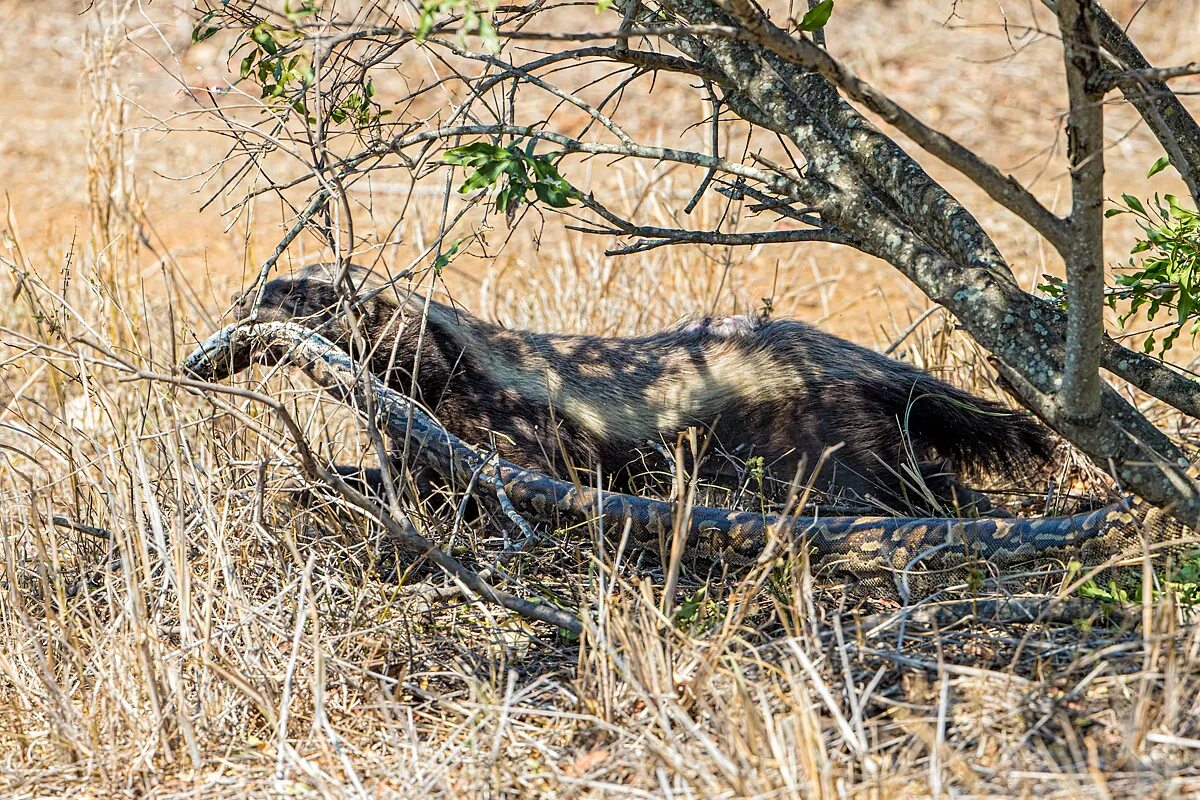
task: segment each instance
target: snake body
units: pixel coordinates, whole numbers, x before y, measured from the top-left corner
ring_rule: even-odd
[[[482,483],[501,487],[517,512],[531,520],[550,527],[595,520],[613,537],[626,539],[630,546],[661,552],[674,540],[682,543],[690,560],[742,569],[762,559],[772,541],[802,541],[815,562],[860,578],[916,582],[929,589],[963,575],[970,565],[986,563],[1002,569],[1031,560],[1077,561],[1085,567],[1098,565],[1125,551],[1139,555],[1148,544],[1182,541],[1191,533],[1189,527],[1154,507],[1135,500],[1116,503],[1094,511],[1069,516],[1022,519],[981,519],[786,516],[694,506],[685,514],[674,504],[624,494],[604,492],[562,481],[506,461],[492,461],[435,422],[412,402],[318,334],[295,323],[272,322],[231,326],[213,335],[183,362],[186,373],[203,380],[218,380],[256,360],[293,363],[334,397],[359,409],[372,409],[381,428],[400,441],[407,436],[414,458],[463,490],[475,474],[488,476]]]

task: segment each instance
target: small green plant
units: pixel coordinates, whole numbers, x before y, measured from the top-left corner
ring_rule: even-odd
[[[1143,352],[1163,355],[1172,348],[1178,336],[1187,328],[1193,340],[1200,331],[1200,248],[1200,213],[1183,207],[1174,195],[1155,196],[1146,202],[1126,192],[1114,206],[1105,212],[1106,218],[1127,214],[1133,215],[1144,235],[1135,240],[1127,266],[1117,268],[1112,285],[1106,291],[1106,302],[1118,315],[1118,321],[1122,328],[1141,311],[1151,323],[1164,309],[1175,314],[1175,321],[1161,326],[1168,332],[1159,339],[1152,330],[1143,342]],[[1066,282],[1054,276],[1043,275],[1045,282],[1037,287],[1061,307],[1066,308]],[[1164,157],[1157,160],[1149,170],[1148,177],[1162,171],[1170,162]]]
[[[1137,596],[1141,593],[1135,589],[1128,589],[1118,585],[1115,580],[1111,579],[1103,586],[1092,580],[1085,581],[1079,588],[1079,595],[1086,598],[1100,600],[1105,603],[1111,603],[1117,605],[1123,605],[1133,602],[1137,602]]]
[[[536,140],[531,138],[524,148],[514,142],[505,147],[485,142],[478,142],[447,150],[443,157],[443,162],[472,170],[458,190],[461,194],[500,184],[495,197],[496,208],[502,213],[511,214],[522,204],[529,204],[529,193],[533,192],[538,201],[553,208],[565,208],[572,205],[572,200],[581,195],[558,171],[557,164],[564,154],[560,153],[535,155]]]
[[[761,456],[754,456],[746,460],[746,468],[749,474],[756,484],[758,493],[761,496],[764,490],[765,468],[764,458]]]
[[[724,618],[726,611],[724,604],[709,597],[706,586],[702,586],[694,592],[685,596],[682,602],[675,608],[674,621],[677,627],[689,630],[694,633],[701,629],[715,627]]]
[[[1155,602],[1166,592],[1174,594],[1181,605],[1192,606],[1200,604],[1200,550],[1184,554],[1179,561],[1157,570],[1156,588],[1152,594],[1151,602]],[[1145,601],[1140,570],[1131,569],[1126,576],[1111,578],[1102,585],[1093,580],[1085,581],[1078,590],[1080,596],[1100,600],[1104,603],[1116,605],[1139,604]]]
[[[1166,575],[1164,579],[1164,584],[1176,593],[1181,603],[1185,605],[1200,605],[1200,551],[1194,551],[1184,556]]]

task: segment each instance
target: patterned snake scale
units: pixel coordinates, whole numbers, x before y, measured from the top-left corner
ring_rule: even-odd
[[[814,564],[882,586],[903,584],[911,591],[926,592],[966,577],[972,564],[1006,568],[1031,560],[1065,563],[1074,560],[1088,568],[1110,562],[1115,556],[1141,556],[1146,547],[1178,549],[1193,542],[1191,529],[1153,506],[1132,499],[1073,516],[999,519],[785,516],[694,506],[687,523],[686,553],[690,561],[739,568],[752,565],[763,555],[772,534],[804,540]],[[195,379],[217,381],[249,366],[252,361],[293,364],[336,398],[357,408],[376,408],[379,425],[398,441],[407,435],[416,458],[462,490],[479,470],[501,483],[515,510],[533,520],[549,526],[599,520],[610,535],[620,536],[628,525],[628,545],[659,553],[672,538],[678,510],[671,503],[578,487],[505,461],[487,467],[483,455],[443,428],[414,404],[363,369],[322,336],[294,323],[273,322],[230,326],[214,334],[184,361],[183,369]]]

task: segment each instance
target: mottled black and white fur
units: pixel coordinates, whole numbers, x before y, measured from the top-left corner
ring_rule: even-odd
[[[817,474],[818,488],[848,490],[898,508],[910,507],[900,469],[915,454],[931,489],[947,500],[956,487],[945,471],[1007,469],[1047,456],[1047,433],[1029,417],[951,386],[921,370],[790,319],[763,321],[742,317],[707,318],[643,336],[616,338],[509,330],[408,291],[361,267],[347,272],[357,297],[352,325],[332,267],[321,264],[268,282],[256,319],[295,321],[318,331],[433,412],[446,428],[469,442],[495,445],[502,457],[521,465],[562,476],[565,465],[602,468],[605,475],[619,477],[633,469],[650,442],[673,444],[679,431],[695,425],[712,434],[716,448],[743,458],[760,455],[774,476],[790,479],[802,463],[812,468],[827,449],[841,444]],[[252,304],[243,300],[238,315],[246,318]]]

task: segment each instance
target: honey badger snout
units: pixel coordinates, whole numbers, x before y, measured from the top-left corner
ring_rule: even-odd
[[[253,305],[254,296],[256,293],[254,289],[236,292],[230,295],[230,303],[235,319],[239,320],[244,320],[248,317]]]

